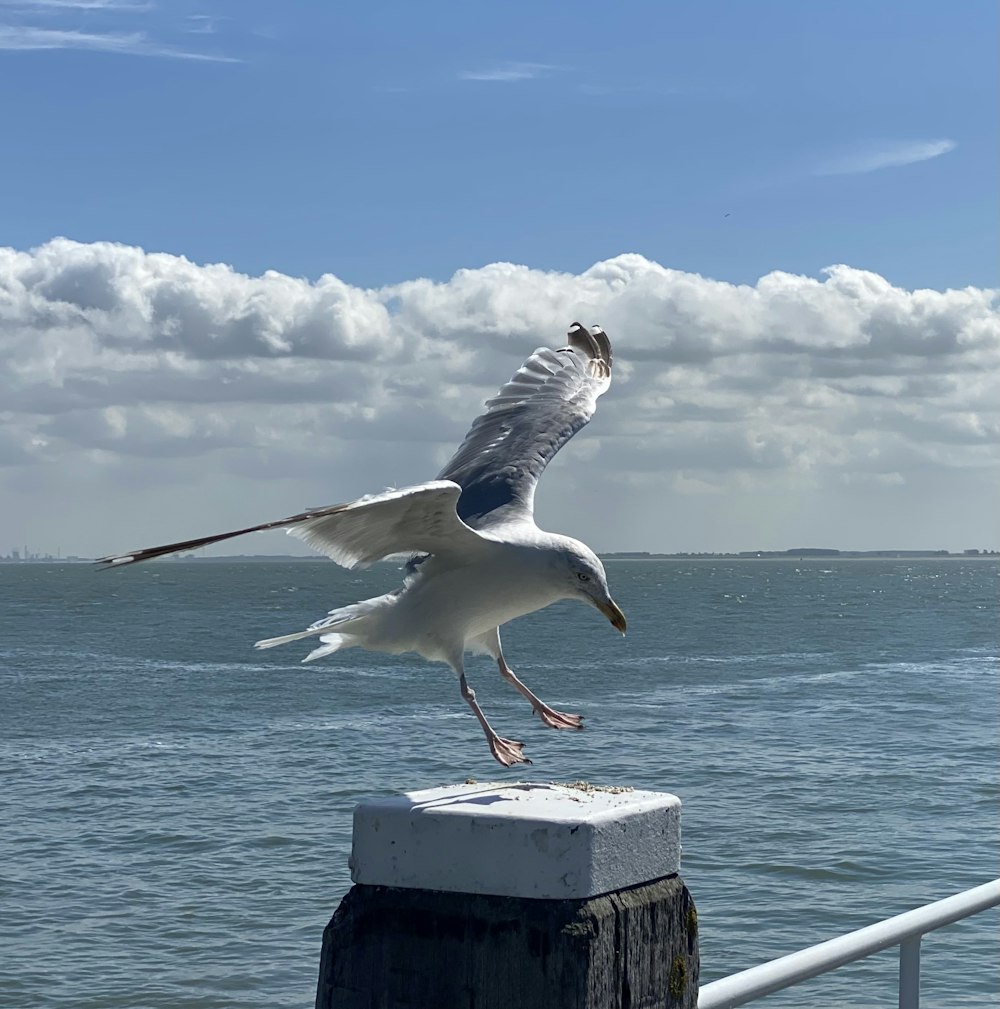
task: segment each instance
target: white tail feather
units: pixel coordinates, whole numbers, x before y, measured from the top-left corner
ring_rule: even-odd
[[[343,647],[350,647],[349,639],[350,635],[332,633],[323,635],[320,640],[325,643],[316,648],[305,657],[302,661],[304,663],[332,654]]]
[[[321,632],[321,629],[309,629],[302,631],[267,639],[263,639],[255,642],[254,647],[258,649],[267,649],[315,635]]]
[[[334,628],[341,630],[355,629],[362,637],[366,619],[372,616],[391,604],[397,597],[397,593],[389,593],[380,597],[376,597],[333,610],[325,617],[315,622],[306,629],[302,631],[257,641],[254,647],[258,649],[267,649],[327,632]],[[305,661],[319,657],[319,653],[329,654],[346,645],[341,644],[334,648],[316,649]],[[330,638],[341,636],[330,634]],[[326,641],[326,636],[320,639]]]

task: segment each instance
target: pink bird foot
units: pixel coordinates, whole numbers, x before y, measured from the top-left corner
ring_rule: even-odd
[[[529,764],[533,762],[523,754],[524,743],[495,735],[488,738],[490,749],[493,756],[502,766],[509,767],[516,764]]]
[[[544,724],[550,728],[580,730],[584,728],[582,715],[561,712],[542,703],[534,707],[535,712]]]

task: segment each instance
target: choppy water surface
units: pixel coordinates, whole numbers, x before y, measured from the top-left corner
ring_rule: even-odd
[[[163,563],[105,573],[70,565],[0,566],[0,1006],[110,1009],[312,1006],[321,930],[347,887],[351,808],[360,797],[465,779],[583,779],[677,792],[684,802],[684,876],[700,908],[703,980],[710,980],[998,876],[997,563],[990,561],[803,561],[793,562],[613,562],[608,571],[631,628],[624,642],[593,610],[567,603],[513,624],[504,634],[507,658],[544,699],[587,715],[584,734],[546,730],[485,659],[474,660],[469,676],[499,732],[525,741],[534,767],[509,773],[494,764],[449,670],[410,657],[390,658],[350,650],[320,664],[300,666],[306,646],[254,653],[254,639],[300,628],[331,607],[395,585],[399,573],[385,565],[359,576],[326,563]],[[996,913],[992,911],[924,939],[924,1006],[997,1006]],[[889,952],[769,999],[767,1005],[895,1006],[896,954]]]

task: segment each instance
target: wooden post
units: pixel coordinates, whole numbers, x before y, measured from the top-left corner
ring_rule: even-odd
[[[470,783],[368,801],[355,808],[351,867],[354,884],[324,931],[316,1009],[694,1009],[697,1003],[698,969],[697,917],[693,902],[678,873],[680,852],[680,800],[671,794],[584,785]]]

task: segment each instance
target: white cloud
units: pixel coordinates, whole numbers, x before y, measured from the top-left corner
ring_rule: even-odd
[[[557,459],[539,494],[542,521],[586,535],[602,547],[656,549],[766,548],[820,540],[842,546],[927,545],[934,523],[954,523],[985,543],[995,526],[996,459],[1000,428],[1000,327],[995,292],[978,289],[908,291],[873,273],[837,265],[818,278],[773,272],[749,287],[665,268],[638,255],[619,255],[575,276],[502,263],[460,272],[444,283],[418,279],[375,290],[355,288],[328,274],[313,283],[272,272],[256,277],[128,246],[57,239],[29,252],[0,248],[0,507],[12,539],[39,542],[54,526],[64,531],[63,548],[99,552],[201,530],[193,501],[212,501],[211,529],[431,477],[461,437],[480,405],[535,346],[560,340],[572,319],[604,324],[616,347],[616,380],[589,429]]]
[[[458,74],[460,79],[485,82],[518,82],[546,76],[563,68],[554,65],[525,62],[507,62],[479,70],[463,71]]]
[[[100,11],[105,12],[126,10],[130,11],[151,9],[152,4],[141,0],[0,0],[0,8],[13,8],[20,12],[49,13],[64,11]]]
[[[158,43],[150,39],[142,32],[118,33],[94,33],[75,30],[64,30],[22,26],[0,26],[0,50],[15,51],[79,50],[127,55],[149,56],[198,61],[233,63],[240,60],[226,56],[192,52],[178,49]]]
[[[183,29],[190,34],[214,34],[220,22],[225,19],[217,16],[204,14],[195,14],[185,16],[186,27]]]
[[[816,175],[859,174],[892,167],[899,167],[933,159],[953,151],[957,145],[954,140],[946,139],[923,141],[883,141],[830,159],[815,170]]]

